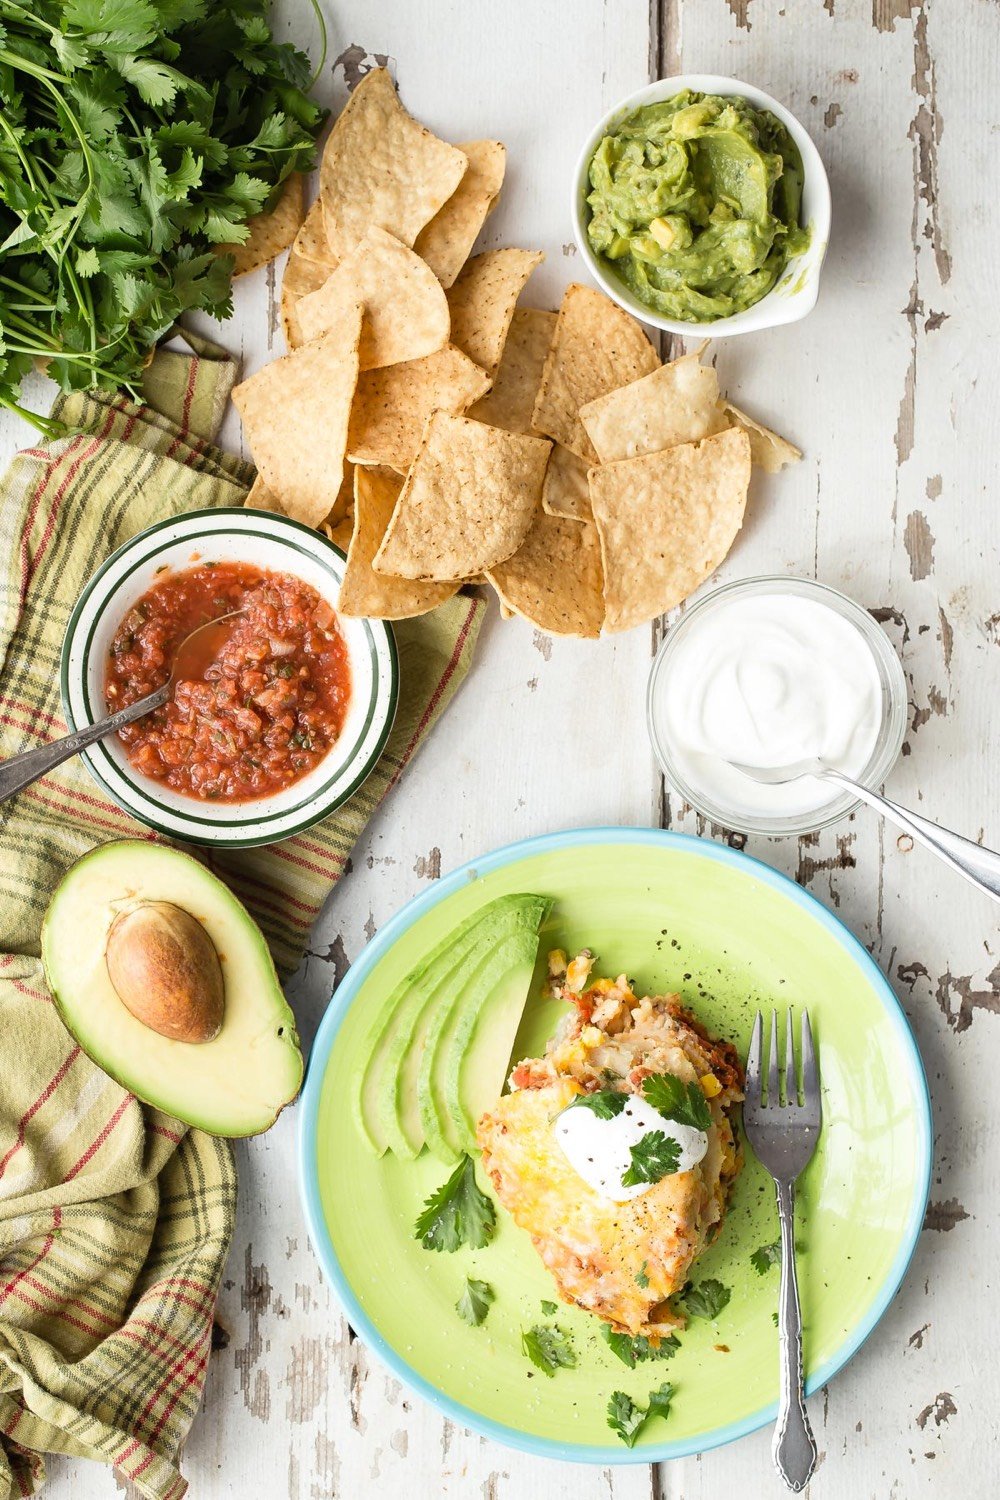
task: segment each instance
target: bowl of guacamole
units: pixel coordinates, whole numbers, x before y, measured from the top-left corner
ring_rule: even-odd
[[[715,335],[743,332],[799,319],[815,304],[830,225],[830,195],[824,167],[809,136],[791,113],[768,95],[735,79],[691,74],[654,83],[617,106],[593,131],[580,157],[574,192],[574,219],[579,248],[594,277],[611,297],[644,321],[676,334],[702,327]]]

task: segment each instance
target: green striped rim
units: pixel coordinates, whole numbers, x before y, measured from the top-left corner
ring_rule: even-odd
[[[263,845],[301,833],[329,815],[357,791],[377,764],[390,734],[398,704],[399,666],[394,634],[387,621],[361,621],[372,665],[372,686],[362,726],[347,756],[342,758],[340,772],[300,802],[280,812],[241,819],[212,818],[171,808],[171,814],[183,828],[164,823],[154,814],[163,807],[143,786],[128,776],[99,743],[81,754],[95,780],[121,809],[168,837],[185,838],[184,828],[193,829],[192,842],[209,842],[212,846],[247,847]],[[260,513],[237,507],[220,507],[162,520],[130,539],[109,556],[86,585],[71,614],[63,642],[60,670],[60,688],[64,712],[71,731],[79,727],[72,712],[69,679],[70,658],[84,611],[106,574],[128,553],[143,546],[155,533],[181,526],[180,534],[143,554],[137,562],[148,562],[180,541],[187,542],[228,532],[280,545],[320,563],[339,584],[343,567],[335,567],[315,550],[332,554],[341,566],[346,560],[343,551],[320,533],[288,517],[268,514],[268,523],[278,532],[260,528]],[[82,680],[80,690],[89,723],[94,721],[88,672],[94,635],[108,606],[130,574],[126,572],[96,610],[81,655]],[[353,779],[335,793],[329,794],[362,745],[377,717],[384,720],[377,736]],[[132,805],[102,774],[98,756],[127,784],[141,806]],[[187,522],[217,520],[239,518],[243,524],[188,529]],[[271,824],[272,832],[255,835],[243,834],[239,830]],[[311,546],[279,534],[286,529],[309,538]],[[285,820],[304,812],[300,821],[285,826]],[[382,667],[388,668],[388,681],[382,681]]]

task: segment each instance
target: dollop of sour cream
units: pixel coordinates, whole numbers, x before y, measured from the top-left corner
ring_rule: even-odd
[[[776,592],[728,597],[692,617],[655,686],[651,706],[654,725],[682,777],[717,807],[758,816],[793,816],[818,810],[842,794],[834,784],[810,777],[778,786],[764,786],[732,767],[729,760],[770,769],[813,757],[856,777],[864,771],[877,742],[882,716],[882,690],[875,656],[859,629],[830,605],[800,595]]]
[[[587,1107],[574,1105],[562,1110],[553,1124],[556,1137],[569,1163],[594,1192],[614,1201],[626,1202],[650,1190],[654,1184],[644,1182],[626,1186],[621,1181],[631,1164],[631,1148],[652,1131],[661,1131],[678,1142],[680,1153],[677,1171],[688,1171],[702,1160],[708,1149],[708,1135],[700,1129],[665,1118],[643,1098],[631,1095],[625,1108],[610,1119],[600,1117]]]

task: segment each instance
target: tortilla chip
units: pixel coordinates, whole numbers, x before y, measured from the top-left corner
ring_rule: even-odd
[[[313,203],[303,221],[293,243],[293,249],[298,256],[321,264],[331,270],[336,267],[337,262],[330,248],[326,233],[322,202],[318,197]]]
[[[600,542],[595,525],[548,514],[539,508],[528,533],[517,552],[509,560],[490,570],[488,576],[504,606],[525,618],[547,634],[591,638],[599,637],[605,613]]]
[[[326,236],[332,256],[339,262],[346,257],[371,226],[382,228],[410,247],[420,231],[453,195],[469,164],[465,155],[417,123],[401,105],[389,73],[381,68],[369,71],[355,89],[334,126],[322,156],[320,189]]]
[[[601,542],[605,578],[606,630],[622,631],[666,613],[694,591],[723,562],[742,524],[751,469],[750,441],[741,429],[733,428],[693,444],[678,445],[661,452],[590,469],[591,503]]]
[[[597,462],[597,454],[579,417],[580,407],[655,370],[661,363],[638,322],[597,290],[576,283],[569,286],[564,295],[533,414],[533,429],[556,439],[590,464]]]
[[[478,235],[499,194],[505,171],[506,149],[499,141],[482,140],[461,144],[459,148],[468,159],[468,168],[451,197],[419,233],[414,242],[414,249],[427,262],[445,289],[452,285],[466,261]]]
[[[245,434],[263,483],[272,491],[292,518],[316,527],[334,508],[343,477],[349,415],[358,375],[358,350],[362,318],[361,306],[355,306],[322,338],[276,360],[236,387],[231,396],[242,418]]]
[[[510,558],[525,537],[540,502],[542,480],[550,446],[544,439],[508,433],[473,420],[437,411],[429,419],[417,458],[411,467],[384,540],[374,561],[376,571],[413,579],[462,580]]]
[[[365,314],[359,355],[361,371],[421,358],[442,348],[448,342],[450,315],[445,293],[434,273],[413,251],[382,229],[372,228],[317,290],[302,298],[295,310],[299,329],[306,342],[319,337],[340,320],[346,308],[360,302]]]
[[[447,294],[451,313],[451,341],[492,375],[498,367],[518,296],[531,273],[544,257],[543,253],[511,248],[485,252],[470,259]]]
[[[388,619],[401,619],[423,614],[445,602],[457,592],[458,583],[423,583],[377,574],[372,567],[372,561],[383,540],[404,482],[402,477],[384,468],[357,468],[355,472],[355,524],[348,554],[347,566],[340,590],[338,608],[343,615]]]
[[[293,247],[289,255],[282,280],[281,303],[281,314],[286,343],[289,349],[294,349],[304,341],[298,319],[298,303],[323,286],[331,272],[330,268],[299,255]]]
[[[508,431],[532,434],[531,418],[544,364],[558,314],[533,308],[515,308],[513,316],[491,390],[468,411],[470,417]]]
[[[319,529],[346,555],[352,542],[355,523],[353,507],[348,513],[336,522],[324,521]]]
[[[768,428],[760,424],[725,399],[721,404],[724,417],[746,432],[750,443],[752,463],[769,473],[778,473],[783,466],[802,460],[801,450]]]
[[[462,413],[488,389],[489,377],[461,351],[450,346],[419,360],[361,374],[351,414],[347,456],[355,463],[381,465],[405,472],[417,454],[428,417],[437,409],[450,414]]]
[[[250,218],[247,222],[250,237],[242,244],[225,244],[217,246],[217,252],[232,254],[234,261],[234,276],[243,275],[269,262],[293,243],[304,218],[303,174],[295,172],[287,177],[279,197],[273,209]]]
[[[577,522],[593,520],[588,479],[588,465],[574,453],[558,444],[554,444],[546,471],[542,495],[543,510],[552,516],[568,518]]]
[[[254,481],[244,501],[244,507],[270,512],[281,515],[285,514],[284,509],[277,497],[265,485],[259,474]]]
[[[729,424],[719,409],[718,376],[713,367],[701,365],[696,354],[688,354],[581,407],[579,416],[600,462],[605,463],[661,451],[676,444],[696,441],[723,430]]]

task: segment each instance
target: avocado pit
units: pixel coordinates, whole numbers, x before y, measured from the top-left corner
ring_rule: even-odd
[[[225,1004],[225,986],[219,956],[203,925],[186,910],[166,901],[146,901],[116,916],[107,932],[105,959],[112,986],[123,1004],[140,1022],[168,1039],[197,1044],[213,1040],[222,1028]]]

